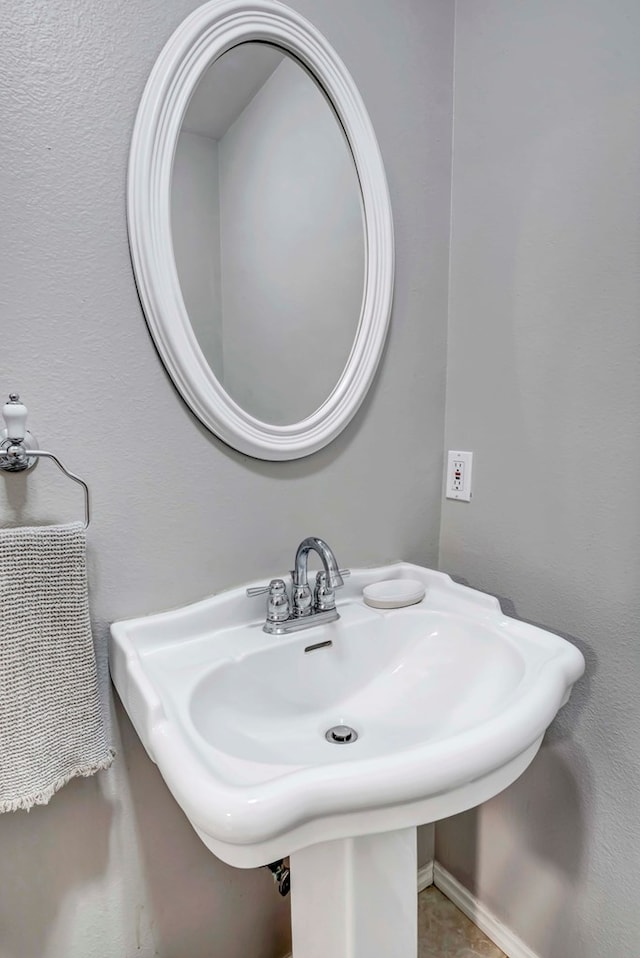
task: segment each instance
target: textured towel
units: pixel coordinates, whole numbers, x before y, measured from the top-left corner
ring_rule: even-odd
[[[0,812],[28,809],[35,804],[46,804],[57,790],[75,776],[88,776],[111,765],[114,755],[106,740],[99,699],[95,659],[89,617],[84,529],[80,523],[62,525],[0,530]]]

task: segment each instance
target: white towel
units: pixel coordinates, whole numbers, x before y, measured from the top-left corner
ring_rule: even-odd
[[[102,717],[90,623],[87,586],[85,534],[81,523],[0,530],[0,812],[31,808],[35,804],[46,804],[57,790],[75,776],[88,776],[112,764],[114,753],[107,743]]]

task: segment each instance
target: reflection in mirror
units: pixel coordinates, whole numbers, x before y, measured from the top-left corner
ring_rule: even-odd
[[[365,242],[360,185],[350,148],[333,108],[318,85],[300,63],[277,47],[255,42],[235,46],[212,64],[194,93],[182,125],[174,160],[171,201],[173,247],[183,299],[198,343],[213,372],[231,398],[259,421],[284,426],[306,418],[328,398],[347,363],[360,319],[365,278]]]

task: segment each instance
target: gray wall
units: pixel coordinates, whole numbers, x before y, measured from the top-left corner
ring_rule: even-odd
[[[587,656],[588,674],[551,730],[534,765],[512,788],[479,810],[437,827],[436,856],[543,958],[620,958],[637,954],[640,931],[638,910],[640,678],[640,500],[637,477],[640,469],[640,229],[640,7],[635,0],[542,0],[520,4],[507,0],[457,0],[451,280],[446,446],[474,450],[474,500],[469,504],[446,502],[443,511],[440,568],[466,578],[473,586],[506,597],[505,609],[572,637]]]
[[[397,248],[396,295],[389,339],[377,381],[358,415],[336,443],[307,460],[284,464],[255,462],[232,451],[202,429],[176,394],[152,346],[137,299],[127,248],[124,195],[129,141],[139,97],[158,51],[183,17],[195,7],[193,0],[36,0],[7,6],[0,41],[3,242],[0,296],[3,338],[2,393],[18,388],[29,405],[34,433],[92,485],[94,516],[89,535],[91,600],[102,669],[108,622],[185,603],[239,582],[288,570],[297,541],[310,532],[328,538],[343,565],[371,564],[399,556],[434,566],[437,560],[443,433],[449,218],[453,7],[447,0],[295,0],[292,5],[322,29],[351,70],[372,116],[386,166],[394,212]],[[69,784],[47,807],[0,817],[0,958],[121,958],[134,955],[165,958],[268,958],[286,951],[288,908],[279,904],[266,871],[242,872],[227,868],[208,853],[187,824],[119,712],[113,729],[120,756],[109,773]],[[0,478],[0,514],[6,521],[61,520],[78,516],[81,506],[76,488],[58,478],[50,463],[40,463],[32,476]]]

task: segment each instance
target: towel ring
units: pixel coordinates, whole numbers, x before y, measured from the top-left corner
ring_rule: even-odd
[[[28,457],[39,457],[51,459],[66,476],[83,487],[84,494],[85,514],[85,518],[84,529],[86,530],[90,523],[90,492],[87,483],[81,478],[68,470],[58,458],[57,456],[49,452],[41,450],[28,450]]]
[[[8,428],[0,431],[0,469],[11,472],[23,471],[34,466],[39,458],[50,458],[66,476],[83,487],[84,494],[85,516],[84,530],[90,525],[90,492],[87,483],[81,478],[68,470],[55,454],[34,448],[35,440],[31,433],[26,430],[27,409],[20,401],[18,394],[12,393],[2,411]]]

